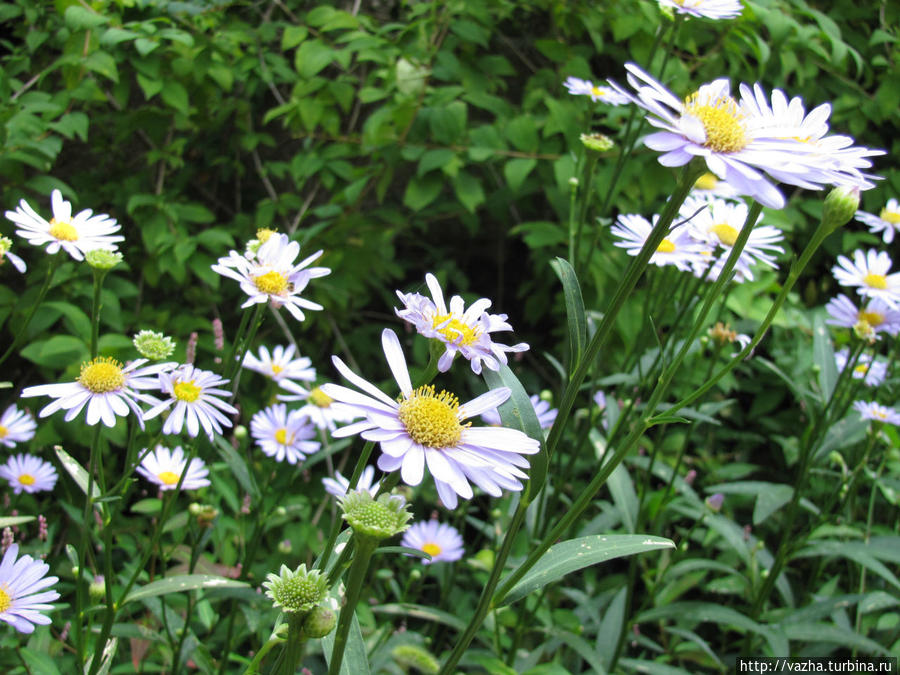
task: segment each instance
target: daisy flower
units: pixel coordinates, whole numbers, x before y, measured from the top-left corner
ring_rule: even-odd
[[[19,454],[9,458],[6,463],[0,466],[0,477],[8,481],[15,494],[23,492],[32,493],[52,490],[57,482],[58,476],[54,467],[49,463],[29,454]]]
[[[231,427],[232,423],[223,413],[234,415],[239,413],[234,407],[219,397],[230,397],[230,392],[216,387],[229,383],[229,380],[223,379],[213,372],[199,369],[190,364],[185,364],[170,372],[160,372],[158,383],[160,390],[169,395],[167,399],[156,404],[144,414],[143,419],[148,421],[174,405],[163,426],[162,432],[167,435],[180,433],[186,421],[189,437],[196,437],[201,426],[212,441],[214,433],[223,434],[223,426]]]
[[[0,444],[10,448],[14,447],[16,443],[28,442],[35,434],[36,424],[31,416],[24,411],[19,411],[15,405],[9,405],[0,418]]]
[[[60,190],[52,190],[51,197],[53,216],[49,222],[35,212],[26,200],[22,199],[15,211],[5,211],[6,218],[18,225],[17,234],[36,246],[48,245],[46,250],[48,254],[55,254],[62,248],[73,258],[79,261],[83,260],[85,252],[99,248],[113,250],[117,250],[117,243],[125,239],[121,236],[113,234],[121,229],[116,220],[105,214],[94,215],[90,209],[83,210],[73,217],[71,204],[62,198]]]
[[[302,309],[321,310],[322,306],[299,296],[311,279],[324,276],[330,273],[330,269],[322,267],[307,267],[323,254],[321,250],[295,264],[295,260],[300,250],[300,244],[289,240],[287,235],[274,233],[258,249],[252,259],[232,250],[228,256],[218,259],[218,264],[212,265],[213,271],[240,282],[241,288],[250,298],[240,307],[245,308],[258,303],[272,302],[275,307],[283,306],[299,321],[306,319]]]
[[[555,420],[558,412],[557,409],[551,409],[550,404],[542,399],[537,395],[531,395],[530,398],[531,403],[542,429],[550,428]],[[482,420],[487,424],[494,426],[499,426],[503,424],[498,410],[495,408],[481,414]]]
[[[659,266],[673,265],[679,270],[690,271],[694,262],[706,247],[693,237],[687,225],[678,225],[670,230],[652,255],[649,262]],[[638,256],[657,221],[659,216],[654,214],[652,226],[643,216],[632,214],[623,214],[618,217],[616,224],[611,229],[611,234],[623,240],[614,242],[614,246],[625,248],[629,255]]]
[[[293,394],[279,394],[278,399],[282,401],[305,401],[306,405],[302,406],[297,412],[307,416],[318,429],[327,429],[333,433],[337,428],[336,424],[353,421],[361,416],[353,407],[336,402],[319,387],[308,389],[290,380],[283,380],[279,382],[281,387]]]
[[[883,382],[887,374],[887,365],[882,361],[877,359],[873,361],[870,355],[865,354],[861,354],[856,366],[854,368],[852,375],[855,379],[864,379],[864,384],[868,386],[878,386]],[[849,357],[849,349],[845,348],[835,353],[836,366],[838,371],[843,371],[847,365]]]
[[[27,268],[25,262],[18,256],[9,252],[13,242],[8,237],[0,236],[0,265],[2,265],[5,260],[9,260],[19,273],[24,273]]]
[[[854,329],[863,324],[870,330],[875,334],[883,332],[895,337],[900,331],[900,310],[894,309],[881,299],[872,299],[863,307],[858,308],[844,293],[826,303],[825,309],[830,317],[825,323]]]
[[[94,425],[101,420],[106,427],[114,427],[117,416],[126,417],[131,410],[137,417],[139,424],[143,430],[143,410],[137,405],[138,401],[152,405],[160,403],[155,397],[140,393],[140,390],[158,390],[158,380],[156,376],[173,367],[173,363],[161,363],[139,368],[148,360],[140,359],[131,362],[124,366],[117,360],[107,357],[99,357],[82,364],[79,378],[74,382],[33,386],[23,390],[22,397],[49,396],[56,399],[39,412],[39,417],[44,418],[61,409],[68,411],[64,418],[67,423],[73,419],[87,406],[86,421],[88,425]]]
[[[875,234],[882,233],[883,241],[888,244],[892,243],[896,231],[900,231],[900,204],[897,199],[891,198],[878,215],[871,214],[860,210],[856,212],[856,219],[869,227],[871,233]]]
[[[286,460],[293,465],[319,450],[320,442],[308,440],[316,437],[315,429],[308,416],[297,410],[288,412],[285,404],[275,404],[258,412],[251,420],[251,434],[264,453],[280,462]]]
[[[900,302],[900,273],[888,274],[892,264],[891,260],[887,252],[871,249],[864,253],[861,249],[853,252],[853,261],[842,255],[837,258],[838,264],[833,267],[832,271],[837,281],[843,286],[856,287],[860,295],[884,301],[890,308],[897,309]]]
[[[0,620],[9,624],[22,633],[33,633],[35,624],[46,625],[52,621],[40,612],[53,609],[48,603],[57,600],[60,596],[58,592],[43,590],[58,582],[58,577],[46,577],[50,566],[40,560],[35,560],[29,555],[25,555],[18,559],[18,544],[12,544],[7,550],[0,564]]]
[[[344,477],[341,473],[336,471],[334,478],[323,478],[322,482],[327,492],[337,497],[341,497],[348,493],[349,487],[349,479]],[[365,490],[375,497],[380,487],[379,482],[374,480],[375,476],[375,468],[372,466],[366,466],[361,474],[355,489],[358,490]]]
[[[483,297],[465,309],[463,299],[458,295],[451,298],[448,309],[440,286],[436,278],[430,273],[426,275],[426,283],[432,295],[432,300],[417,293],[396,292],[405,309],[395,309],[397,316],[414,325],[418,333],[430,339],[440,340],[445,346],[445,351],[438,361],[438,371],[447,372],[458,352],[469,361],[473,372],[479,376],[483,365],[491,370],[498,371],[501,364],[508,364],[506,353],[526,351],[529,347],[525,342],[510,346],[493,342],[489,333],[513,330],[504,314],[496,315],[485,312],[491,305],[491,301]]]
[[[499,497],[503,490],[522,490],[521,478],[528,478],[521,468],[529,468],[528,460],[521,455],[538,453],[540,443],[519,431],[501,427],[473,428],[463,421],[503,404],[511,394],[508,388],[493,389],[462,405],[454,395],[445,391],[436,392],[431,384],[413,390],[399,339],[393,331],[385,329],[382,334],[382,344],[388,364],[401,392],[399,400],[393,399],[353,372],[336,355],[332,359],[339,372],[365,394],[334,384],[326,384],[321,389],[334,400],[354,406],[367,419],[336,430],[334,436],[341,437],[359,434],[367,440],[379,442],[382,453],[377,462],[377,467],[386,473],[400,469],[402,479],[407,485],[416,486],[421,482],[426,464],[433,477],[441,500],[447,508],[456,508],[458,495],[468,500],[474,495],[469,480],[491,496]]]
[[[243,367],[260,373],[276,382],[284,380],[298,380],[313,381],[315,377],[315,369],[311,367],[311,360],[306,357],[299,357],[295,359],[296,347],[292,344],[285,347],[280,345],[275,347],[271,354],[266,346],[261,346],[258,357],[248,351],[244,357]]]
[[[629,98],[615,91],[608,86],[598,85],[594,85],[590,80],[585,80],[570,76],[562,83],[571,95],[588,95],[594,103],[600,101],[612,105],[621,105],[629,102]]]
[[[136,470],[141,475],[151,482],[157,484],[160,490],[165,491],[175,489],[185,470],[187,463],[185,455],[181,446],[177,446],[171,450],[161,445],[157,445],[153,451],[146,455]],[[186,490],[194,490],[211,485],[207,477],[209,472],[202,460],[198,458],[193,458],[187,468],[186,474],[182,482],[181,489]]]
[[[859,412],[863,420],[871,420],[876,422],[889,423],[896,426],[900,426],[900,414],[895,409],[880,405],[875,402],[867,402],[859,400],[853,403],[853,408]]]
[[[400,544],[405,547],[420,550],[431,555],[431,560],[422,558],[421,562],[425,565],[436,562],[451,562],[461,559],[464,553],[463,540],[458,531],[451,526],[434,520],[422,521],[413,524],[406,530]]]
[[[709,198],[736,199],[741,195],[738,191],[726,182],[720,179],[714,174],[710,172],[706,172],[696,180],[690,194],[699,198]]]
[[[723,78],[704,85],[682,101],[637,65],[626,64],[629,83],[637,94],[631,95],[614,82],[610,82],[612,87],[649,112],[648,123],[662,130],[643,138],[644,145],[662,153],[658,161],[665,166],[683,166],[696,157],[702,158],[711,172],[727,182],[741,194],[750,196],[765,206],[778,209],[784,206],[784,197],[763,173],[768,174],[783,182],[811,189],[820,189],[825,181],[822,172],[827,166],[817,167],[814,161],[803,159],[819,150],[792,137],[796,131],[787,120],[774,120],[761,114],[749,87],[741,86],[741,101],[731,97],[729,81]]]
[[[722,19],[729,19],[738,17],[741,13],[743,8],[740,0],[658,0],[660,7],[671,9],[677,13],[699,18]]]
[[[700,198],[688,198],[681,207],[680,216],[690,219],[688,226],[692,235],[697,241],[704,242],[711,247],[721,247],[723,251],[714,264],[710,277],[716,279],[743,227],[749,209],[746,203],[740,202],[736,203],[718,199],[707,200]],[[783,253],[783,249],[775,244],[783,239],[780,229],[767,225],[756,225],[752,230],[734,268],[738,274],[737,279],[754,279],[751,267],[759,262],[774,268],[776,267],[774,252]]]

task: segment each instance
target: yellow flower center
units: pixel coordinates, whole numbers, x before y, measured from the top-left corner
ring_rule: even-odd
[[[175,485],[177,484],[181,476],[170,471],[163,471],[157,476],[162,483],[168,486]]]
[[[896,211],[892,211],[885,208],[880,213],[880,218],[885,221],[894,225],[900,224],[900,212]]]
[[[685,112],[699,119],[703,125],[706,133],[706,139],[705,146],[717,152],[730,153],[741,151],[748,143],[743,122],[744,115],[740,110],[736,101],[732,98],[727,96],[714,99],[700,100],[699,93],[694,93],[685,100]]]
[[[452,314],[438,315],[433,318],[433,327],[437,329],[439,333],[452,343],[464,346],[469,346],[475,342],[481,332],[479,328],[473,328],[464,323]],[[437,328],[446,322],[442,328]]]
[[[719,182],[719,180],[712,172],[707,172],[700,176],[696,181],[694,187],[701,190],[711,190],[715,188]]]
[[[877,409],[872,409],[872,414],[880,419],[885,420],[887,419],[887,413],[888,412]]]
[[[288,287],[288,278],[284,275],[274,270],[253,278],[257,289],[264,293],[274,295],[282,295]]]
[[[422,546],[422,551],[432,556],[433,558],[441,553],[442,549],[438,544],[432,542],[428,542]]]
[[[294,441],[294,435],[292,434],[288,437],[288,432],[286,428],[281,428],[275,431],[274,437],[277,443],[281,445],[288,445]]]
[[[676,247],[674,243],[668,239],[663,239],[655,251],[662,253],[671,253],[676,251]]]
[[[595,86],[591,90],[591,94],[596,97],[602,97],[606,95],[608,91],[606,88],[603,88]]]
[[[864,284],[869,287],[881,290],[884,290],[888,288],[887,280],[885,275],[870,273],[863,278]]]
[[[0,614],[7,611],[11,607],[12,603],[12,599],[8,591],[8,587],[4,584],[0,584]]]
[[[197,400],[201,393],[201,388],[195,385],[193,380],[185,382],[176,382],[173,387],[173,392],[176,399],[188,402],[193,402]]]
[[[29,486],[34,485],[36,481],[35,477],[26,473],[22,473],[18,478],[19,483],[22,485]]]
[[[0,426],[0,439],[4,438],[8,435],[9,431],[8,430],[5,426],[1,425]]]
[[[455,447],[460,440],[463,428],[469,426],[460,423],[459,414],[459,402],[456,396],[443,390],[436,395],[433,385],[427,385],[414,390],[409,397],[400,402],[398,416],[412,439],[422,446],[433,448],[442,448]]]
[[[318,387],[316,387],[310,391],[308,398],[313,404],[321,408],[328,408],[334,400],[326,394]]]
[[[284,370],[283,366],[281,366],[276,364],[272,364],[271,369],[273,374],[276,375],[280,374]]]
[[[858,364],[854,369],[854,374],[859,376],[863,376],[867,374],[869,369],[869,364]]]
[[[78,232],[74,226],[67,222],[62,221],[58,221],[54,218],[51,218],[50,223],[51,226],[49,232],[50,235],[60,241],[76,241],[79,237]]]
[[[876,327],[882,324],[885,316],[880,313],[866,310],[860,310],[858,314],[858,319],[865,322],[871,326]]]
[[[107,357],[99,357],[89,362],[83,363],[79,377],[77,381],[94,394],[105,393],[117,390],[124,384],[125,378],[122,368],[122,364],[114,359]]]
[[[715,225],[711,228],[712,232],[716,235],[722,244],[726,246],[733,246],[739,234],[738,230],[727,224],[724,223]]]
[[[257,239],[261,244],[266,242],[273,235],[278,231],[267,228],[261,228],[257,230],[256,235]]]

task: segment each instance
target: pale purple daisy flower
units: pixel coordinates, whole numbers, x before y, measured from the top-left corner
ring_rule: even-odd
[[[883,382],[887,374],[887,366],[885,362],[878,359],[872,360],[872,357],[866,354],[861,354],[857,363],[853,370],[852,375],[855,379],[864,379],[864,384],[868,386],[878,386]],[[848,364],[849,352],[849,348],[844,348],[834,353],[836,365],[838,371],[843,371]]]
[[[677,13],[699,18],[708,18],[717,20],[735,18],[741,15],[743,7],[740,0],[658,0],[660,6],[673,10]]]
[[[327,492],[337,497],[341,497],[347,494],[349,487],[349,478],[345,478],[340,472],[336,471],[334,478],[323,478],[322,482]],[[363,470],[358,481],[355,489],[368,491],[375,498],[381,484],[375,480],[375,468],[372,466],[366,466]]]
[[[170,397],[151,408],[143,416],[143,420],[150,420],[171,407],[172,409],[164,423],[162,432],[167,435],[181,433],[186,422],[189,437],[196,437],[201,426],[212,441],[214,433],[223,434],[223,427],[232,427],[232,421],[222,413],[237,414],[237,410],[223,399],[231,395],[228,390],[217,388],[229,382],[213,372],[199,369],[190,364],[185,364],[171,372],[160,372],[158,382],[158,388]]]
[[[588,95],[594,103],[598,101],[612,105],[621,105],[629,102],[629,98],[615,91],[610,87],[606,85],[594,85],[590,80],[585,80],[570,76],[563,83],[569,94],[576,95]]]
[[[859,400],[853,403],[853,408],[860,413],[862,419],[891,424],[896,426],[900,426],[900,414],[893,408],[886,407],[874,402],[867,402]]]
[[[171,450],[161,445],[157,445],[155,449],[146,455],[136,470],[141,475],[151,482],[159,486],[161,491],[174,490],[185,471],[187,463],[185,454],[181,446],[177,446]],[[181,489],[186,490],[193,490],[208,486],[212,483],[207,478],[209,471],[202,460],[196,457],[191,459],[182,482]]]
[[[426,464],[433,477],[441,500],[447,508],[456,508],[458,495],[468,500],[474,495],[469,480],[493,497],[500,497],[503,489],[518,491],[523,487],[519,479],[528,478],[521,468],[529,468],[529,461],[521,455],[538,453],[541,444],[520,431],[501,427],[470,427],[465,420],[504,403],[512,393],[507,387],[491,390],[462,405],[454,395],[445,391],[436,392],[430,384],[413,390],[405,358],[395,333],[386,328],[382,334],[382,344],[388,364],[401,392],[400,400],[393,399],[353,372],[335,355],[332,360],[339,372],[365,394],[334,384],[323,385],[322,390],[333,399],[355,407],[367,419],[336,430],[334,436],[341,437],[359,434],[367,440],[379,442],[382,452],[376,465],[384,472],[401,471],[402,481],[413,487],[421,483]]]
[[[51,619],[40,612],[54,609],[49,603],[57,600],[60,596],[58,592],[44,590],[58,581],[58,577],[47,577],[49,565],[40,560],[34,560],[29,554],[18,558],[19,544],[12,544],[6,551],[0,564],[0,620],[9,624],[22,633],[32,633],[36,624],[47,625],[51,623]]]
[[[318,429],[327,429],[332,433],[337,429],[337,424],[353,421],[361,416],[354,408],[335,401],[323,392],[322,387],[313,387],[308,389],[290,380],[282,380],[279,385],[292,394],[278,394],[278,400],[291,402],[298,401],[304,401],[305,405],[298,409],[299,413],[307,416]]]
[[[659,266],[673,265],[679,270],[690,271],[693,264],[697,263],[701,254],[707,247],[693,237],[688,225],[677,225],[670,230],[650,258],[649,263]],[[635,214],[621,214],[609,232],[623,241],[614,241],[614,246],[625,248],[629,255],[637,257],[660,216],[654,214],[652,226],[643,216]]]
[[[556,408],[551,409],[549,402],[543,400],[537,395],[530,395],[530,401],[537,417],[540,425],[542,429],[547,429],[551,427],[556,418],[558,412]],[[494,426],[499,426],[503,424],[498,410],[495,408],[481,413],[482,420],[487,424]]]
[[[889,274],[892,262],[887,252],[871,249],[866,252],[859,250],[854,251],[852,261],[845,256],[838,256],[837,263],[831,270],[840,285],[851,287],[857,287],[857,291],[864,296],[875,299],[881,299],[893,309],[897,309],[900,302],[900,273]]]
[[[868,226],[871,233],[875,234],[882,233],[883,241],[887,244],[893,243],[895,232],[900,231],[900,202],[896,199],[892,197],[878,215],[868,213],[860,210],[856,212],[855,216],[858,221],[862,222]]]
[[[416,522],[406,530],[401,541],[401,545],[408,548],[420,550],[430,555],[431,559],[421,558],[421,562],[426,565],[436,562],[452,562],[460,559],[464,555],[463,540],[458,531],[453,526],[433,520]]]
[[[58,479],[57,472],[53,466],[37,457],[29,454],[19,454],[10,457],[5,464],[0,465],[0,477],[8,481],[15,494],[20,494],[21,492],[32,493],[44,491],[52,491]]]
[[[276,345],[270,354],[268,347],[260,346],[258,357],[251,352],[247,352],[244,359],[243,367],[258,372],[279,383],[285,380],[298,380],[311,381],[315,380],[316,374],[311,361],[308,357],[295,356],[297,347],[292,344],[286,346]]]
[[[855,329],[865,322],[866,334],[870,331],[876,335],[883,332],[895,337],[900,331],[900,310],[893,308],[881,299],[872,299],[863,307],[857,308],[853,301],[843,293],[828,302],[825,308],[831,318],[825,320],[827,324],[840,326]]]
[[[21,443],[29,441],[35,436],[36,424],[32,417],[27,412],[18,410],[15,405],[9,405],[0,417],[0,444],[10,448],[15,447],[16,443]]]
[[[24,261],[18,256],[9,252],[13,242],[8,238],[4,236],[0,236],[0,265],[2,265],[5,260],[9,260],[19,273],[25,273],[27,267]]]
[[[273,457],[279,462],[287,460],[289,464],[295,464],[318,451],[321,446],[319,442],[312,440],[316,435],[315,429],[308,416],[298,410],[288,411],[285,404],[275,404],[256,413],[251,420],[251,433],[257,444],[267,456]]]

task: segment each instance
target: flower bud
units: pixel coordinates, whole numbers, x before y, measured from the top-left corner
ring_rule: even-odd
[[[591,134],[581,134],[580,139],[583,145],[589,150],[600,153],[610,151],[616,144],[608,137],[602,134],[596,133]]]
[[[329,634],[335,627],[337,618],[335,612],[323,606],[315,606],[306,617],[302,625],[302,632],[305,637],[314,638],[322,638]]]
[[[173,339],[164,335],[165,334],[147,330],[142,330],[134,336],[133,343],[137,351],[144,357],[149,359],[158,361],[169,357],[174,351],[175,347],[175,343]]]
[[[858,209],[860,200],[860,189],[856,186],[851,187],[839,186],[831,190],[824,201],[821,225],[830,233],[849,222]]]
[[[289,555],[292,551],[292,544],[289,539],[285,539],[278,543],[278,551],[283,555]]]
[[[721,509],[724,502],[724,494],[720,493],[717,493],[712,495],[705,500],[707,507],[711,510],[718,513]]]
[[[409,527],[408,522],[412,515],[408,510],[406,502],[403,498],[396,495],[381,494],[376,501],[367,490],[350,491],[340,499],[340,505],[343,511],[343,517],[357,534],[370,537],[377,540],[384,539],[401,533]]]
[[[327,582],[327,577],[322,576],[319,570],[307,571],[305,564],[301,564],[296,570],[292,571],[285,565],[280,566],[280,575],[269,573],[266,581],[262,585],[266,589],[266,596],[272,600],[275,607],[280,607],[282,611],[288,613],[307,612],[311,610],[325,598],[328,589]]]
[[[123,258],[121,253],[103,249],[95,249],[85,253],[85,260],[93,269],[105,272],[110,270],[121,262]]]
[[[246,426],[242,425],[237,425],[234,429],[233,435],[236,439],[241,440],[245,439],[247,437],[248,433]]]
[[[106,592],[106,585],[104,575],[96,575],[93,580],[89,585],[89,597],[92,604],[99,604],[104,600]]]

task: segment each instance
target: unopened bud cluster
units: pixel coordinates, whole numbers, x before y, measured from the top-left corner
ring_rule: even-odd
[[[142,330],[134,336],[133,343],[137,351],[144,357],[153,360],[161,360],[169,357],[174,351],[175,347],[175,343],[173,339],[164,335],[165,334],[147,330]]]
[[[121,253],[103,249],[95,249],[85,253],[85,260],[89,266],[96,270],[107,272],[117,265],[122,261],[123,257]]]
[[[347,493],[340,501],[344,518],[356,534],[378,540],[388,538],[401,533],[409,527],[409,521],[412,515],[408,510],[406,502],[403,498],[396,495],[382,494],[376,500],[366,489]]]
[[[266,581],[262,584],[266,591],[266,596],[272,600],[275,607],[280,608],[287,616],[292,626],[299,626],[302,638],[321,638],[330,633],[336,624],[336,615],[333,610],[323,605],[328,592],[327,577],[322,575],[319,570],[307,570],[306,565],[302,564],[292,572],[286,565],[282,565],[279,574],[269,573]]]

